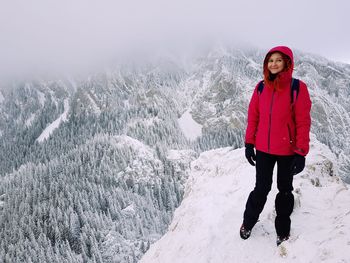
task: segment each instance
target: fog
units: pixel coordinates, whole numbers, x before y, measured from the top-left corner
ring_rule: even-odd
[[[55,1],[51,0],[11,1],[0,0],[0,79],[7,79],[30,76],[34,74],[65,73],[93,70],[116,61],[127,54],[150,54],[167,50],[182,50],[188,52],[219,43],[225,43],[231,45],[251,45],[266,50],[277,45],[287,45],[292,48],[320,55],[332,60],[350,63],[350,35],[347,28],[350,23],[348,14],[350,5],[347,0],[321,1],[312,0],[304,1],[235,1],[183,0],[117,1],[67,0]]]

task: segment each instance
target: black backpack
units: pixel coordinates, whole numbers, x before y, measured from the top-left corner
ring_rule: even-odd
[[[291,85],[291,102],[292,106],[293,104],[296,100],[299,92],[299,88],[300,84],[299,79],[292,78]],[[262,81],[260,81],[258,85],[257,91],[259,96],[261,94],[264,88],[264,82]]]

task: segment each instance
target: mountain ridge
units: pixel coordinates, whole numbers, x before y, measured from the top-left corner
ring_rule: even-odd
[[[0,174],[3,179],[0,185],[0,260],[15,261],[17,256],[25,261],[48,262],[54,257],[54,262],[65,260],[72,262],[137,262],[147,250],[149,246],[166,232],[174,211],[182,201],[190,164],[202,152],[225,147],[239,148],[243,147],[247,107],[254,87],[261,77],[260,65],[264,55],[259,49],[242,50],[222,47],[184,59],[175,56],[157,57],[139,64],[132,62],[78,80],[71,77],[65,79],[19,82],[0,90]],[[341,64],[300,52],[296,52],[296,76],[308,83],[313,102],[312,117],[312,132],[336,154],[337,175],[346,181],[350,170],[349,113],[349,65]],[[18,218],[19,223],[12,222],[12,218]],[[195,125],[196,129],[183,129]],[[46,138],[39,142],[37,138]]]

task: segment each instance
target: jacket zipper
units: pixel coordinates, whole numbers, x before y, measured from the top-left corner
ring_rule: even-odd
[[[272,97],[270,106],[269,121],[268,136],[268,152],[270,152],[270,135],[271,129],[272,113],[272,108],[274,99],[275,89],[272,94]]]
[[[287,124],[288,131],[289,137],[289,141],[291,145],[293,143],[292,139],[291,132],[289,124]]]

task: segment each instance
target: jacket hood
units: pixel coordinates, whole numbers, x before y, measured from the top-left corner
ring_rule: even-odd
[[[292,63],[292,67],[291,67],[293,70],[294,66],[294,59],[292,50],[289,47],[285,46],[277,46],[273,48],[266,54],[264,62],[265,61],[266,61],[267,56],[272,53],[277,52],[278,52],[282,53],[286,55],[290,58]]]

